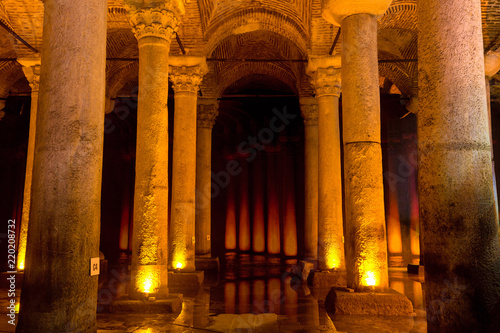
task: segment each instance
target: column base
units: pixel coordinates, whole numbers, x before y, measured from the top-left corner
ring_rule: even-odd
[[[176,272],[168,271],[168,283],[170,289],[179,288],[199,288],[203,284],[204,278],[204,271],[186,272]]]
[[[413,312],[413,306],[410,300],[402,294],[394,290],[390,289],[386,292],[382,293],[356,292],[352,292],[348,289],[332,288],[328,294],[325,303],[325,307],[328,313],[339,315],[373,315],[396,316],[411,316]]]
[[[124,298],[114,301],[108,304],[103,304],[104,310],[105,312],[114,313],[139,313],[143,314],[152,313],[180,313],[182,306],[182,294],[169,294],[166,298],[157,300],[152,297],[150,300],[135,300]]]
[[[425,282],[425,273],[424,266],[420,265],[408,264],[407,271],[409,278],[416,281],[423,283]]]
[[[219,271],[219,258],[217,257],[208,257],[196,256],[195,260],[195,264],[196,270],[201,271]]]
[[[347,287],[346,276],[346,271],[317,271],[312,273],[312,286],[315,288],[322,288],[329,287],[327,288],[336,287]]]

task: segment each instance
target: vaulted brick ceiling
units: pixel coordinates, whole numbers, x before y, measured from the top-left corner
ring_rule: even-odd
[[[186,13],[177,32],[188,54],[210,58],[306,60],[308,56],[322,56],[328,54],[338,29],[323,19],[321,15],[321,0],[186,0]],[[311,90],[305,71],[305,63],[293,62],[272,62],[210,61],[211,72],[205,77],[202,87],[203,96],[216,97],[225,91],[238,91],[241,85],[265,86],[265,77],[274,78],[267,81],[269,86],[276,86],[278,91],[288,91],[301,95],[311,95]],[[379,21],[379,58],[384,59],[417,59],[416,0],[394,0],[389,10]],[[1,0],[0,5],[0,19],[36,49],[41,49],[43,21],[43,4],[41,0]],[[138,58],[137,42],[133,35],[122,0],[108,0],[108,58]],[[138,66],[135,62],[119,61],[107,61],[107,95],[114,96],[136,84]],[[393,82],[403,94],[410,95],[416,83],[417,63],[382,63],[380,67],[381,82],[387,86],[387,82]],[[484,43],[486,50],[498,47],[500,39],[500,10],[496,0],[482,0]],[[5,97],[9,90],[18,93],[28,93],[30,89],[18,63],[0,60],[0,97]],[[0,32],[0,58],[13,58],[30,56],[33,52],[14,39],[3,28]],[[177,43],[172,41],[171,55],[180,55],[181,51]],[[342,42],[338,42],[335,52],[340,52]]]

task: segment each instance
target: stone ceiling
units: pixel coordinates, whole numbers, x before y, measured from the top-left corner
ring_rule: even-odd
[[[186,0],[186,13],[177,33],[188,55],[209,57],[210,73],[206,75],[202,87],[203,97],[218,97],[225,92],[235,92],[247,85],[264,88],[279,92],[308,96],[312,93],[305,71],[305,62],[279,60],[305,60],[310,56],[323,56],[329,53],[338,30],[321,17],[321,0]],[[388,11],[379,21],[379,59],[417,59],[416,0],[394,0]],[[43,22],[43,4],[41,0],[1,0],[0,5],[0,20],[7,25],[37,50],[41,49]],[[108,25],[107,58],[138,58],[137,41],[133,35],[122,0],[108,0]],[[415,62],[380,63],[381,86],[388,91],[398,91],[410,96],[416,84],[417,66]],[[109,60],[107,64],[107,94],[112,97],[122,94],[130,94],[131,87],[137,87],[137,76],[138,66],[136,61]],[[0,98],[7,96],[9,92],[16,94],[27,94],[30,89],[17,61],[0,61]],[[500,43],[500,8],[495,0],[482,0],[485,51],[498,47]],[[34,52],[16,40],[4,29],[0,29],[0,59],[8,59],[30,56]],[[181,49],[174,39],[170,55],[181,55]],[[243,59],[257,59],[274,61],[242,62]],[[239,59],[239,61],[217,61],[213,59]],[[334,52],[340,52],[340,40]]]

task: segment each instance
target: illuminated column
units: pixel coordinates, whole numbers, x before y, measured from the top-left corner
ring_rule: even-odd
[[[340,75],[340,57],[329,57],[325,58],[309,59],[308,72],[312,78],[312,82],[318,102],[318,154],[319,158],[318,167],[319,194],[318,205],[319,209],[318,222],[319,226],[318,239],[319,243],[318,254],[318,269],[323,270],[336,269],[345,270],[345,263],[343,237],[342,177],[341,164],[341,143],[340,139],[339,98],[341,90]]]
[[[494,332],[495,328],[488,326],[495,321],[499,308],[494,309],[500,297],[500,248],[493,187],[488,112],[485,94],[483,42],[481,24],[481,4],[473,0],[450,0],[445,2],[436,0],[418,1],[419,47],[419,108],[418,119],[419,183],[420,217],[424,234],[425,290],[428,332],[437,332],[468,331]],[[462,43],[452,42],[467,36],[467,41]],[[451,295],[441,302],[443,295]],[[458,30],[455,22],[461,22]]]
[[[126,0],[129,15],[138,41],[139,53],[139,87],[137,121],[137,138],[136,159],[132,248],[131,286],[130,297],[139,298],[152,294],[163,297],[168,291],[168,152],[168,74],[170,42],[184,8],[176,7],[177,1],[151,1],[147,4],[139,0]]]
[[[196,256],[211,257],[211,176],[212,165],[211,161],[212,149],[212,130],[218,114],[218,106],[219,102],[215,99],[198,99],[197,129],[196,142],[196,194],[195,241],[195,251]]]
[[[252,222],[253,230],[252,228],[253,235],[252,239],[253,245],[252,247],[254,252],[260,253],[265,252],[266,248],[265,222],[264,203],[265,198],[264,185],[264,176],[265,170],[264,165],[263,154],[259,154],[252,164],[253,168],[252,171],[253,175],[252,182],[252,188],[253,218]]]
[[[304,239],[305,243],[304,250],[304,255],[305,259],[318,260],[318,169],[318,163],[319,159],[318,152],[318,107],[316,98],[300,98],[300,104],[302,117],[304,118],[305,132],[305,208]]]
[[[204,58],[192,57],[170,57],[171,70],[170,77],[173,83],[175,101],[173,150],[172,161],[172,193],[170,230],[171,244],[171,267],[186,272],[195,272],[195,214],[197,146],[197,94],[204,75],[208,69]]]
[[[279,151],[279,147],[270,147],[266,147],[267,173],[266,185],[267,187],[267,252],[270,254],[280,254],[281,250],[280,219],[279,199],[277,185],[276,165],[277,153]]]
[[[247,156],[243,156],[239,160],[242,172],[238,177],[239,181],[238,195],[239,197],[239,237],[238,246],[240,251],[251,251],[251,235],[250,222],[249,199],[249,174],[248,170],[249,166],[246,160]]]
[[[31,199],[31,191],[35,143],[36,123],[38,102],[40,71],[40,57],[35,58],[26,58],[18,59],[18,61],[23,67],[23,71],[30,85],[31,89],[30,125],[26,167],[22,214],[21,227],[19,237],[19,244],[17,264],[19,270],[24,270],[29,219]]]
[[[323,16],[333,24],[342,26],[342,74],[343,96],[344,164],[346,219],[346,236],[347,286],[357,290],[362,290],[369,286],[379,291],[388,288],[387,246],[386,239],[381,142],[380,103],[377,44],[377,17],[385,12],[392,0],[362,0],[353,4],[351,0],[325,0]]]
[[[26,263],[19,321],[16,332],[96,332],[96,316],[98,276],[90,276],[92,258],[99,257],[100,212],[104,130],[107,0],[89,0],[84,4],[71,0],[45,0],[42,65],[40,71],[40,85],[33,170],[30,220],[26,256]]]

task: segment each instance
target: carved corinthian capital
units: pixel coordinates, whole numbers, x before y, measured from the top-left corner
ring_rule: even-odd
[[[39,92],[40,74],[40,56],[29,58],[18,58],[17,61],[23,66],[22,69],[25,75],[26,79],[27,79],[32,90],[32,92]]]
[[[311,77],[311,83],[315,91],[316,97],[329,96],[335,96],[339,97],[341,92],[341,67],[340,69],[341,62],[339,56],[332,56],[334,57],[315,58],[309,59],[307,70],[307,74]]]
[[[218,115],[219,101],[215,99],[199,99],[198,102],[197,125],[200,128],[207,128],[212,129],[215,124]]]
[[[185,12],[184,0],[124,0],[125,6],[127,8],[130,21],[133,26],[133,31],[137,39],[145,37],[156,37],[163,38],[170,41],[174,32],[176,31],[182,17]]]
[[[208,71],[208,67],[205,58],[193,57],[170,57],[169,61],[170,65],[169,72],[169,77],[173,84],[174,93],[188,92],[189,93],[197,93],[204,76]]]
[[[300,98],[299,102],[300,102],[301,115],[303,116],[305,126],[313,126],[318,125],[318,108],[317,99],[315,98],[310,97],[308,98]]]

